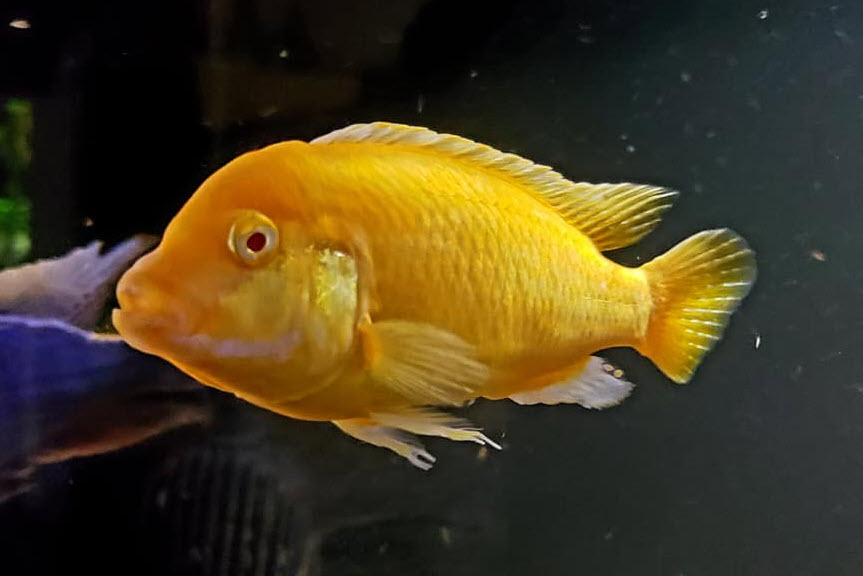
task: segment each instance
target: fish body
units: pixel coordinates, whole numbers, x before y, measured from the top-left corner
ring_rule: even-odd
[[[309,142],[284,142],[242,155],[209,177],[170,223],[158,248],[137,262],[120,281],[114,321],[121,335],[134,347],[164,357],[204,383],[231,392],[255,404],[294,418],[330,421],[357,438],[391,449],[426,468],[434,458],[402,434],[409,432],[496,445],[467,422],[427,408],[459,404],[475,398],[510,398],[522,404],[571,402],[598,409],[619,403],[632,388],[619,371],[591,354],[607,347],[631,346],[652,359],[673,381],[687,382],[703,356],[721,336],[729,316],[755,281],[754,255],[742,239],[729,230],[703,231],[641,268],[626,268],[606,258],[602,252],[634,243],[655,227],[677,193],[646,185],[572,183],[548,168],[459,137],[401,125],[377,123],[351,126]]]

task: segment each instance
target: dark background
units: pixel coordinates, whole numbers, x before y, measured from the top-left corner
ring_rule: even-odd
[[[298,501],[328,502],[330,514],[365,518],[329,535],[321,547],[322,574],[844,575],[863,574],[863,373],[856,349],[861,333],[861,154],[863,146],[863,3],[832,1],[521,1],[153,0],[146,2],[10,2],[0,7],[0,94],[34,101],[35,129],[29,192],[33,204],[34,256],[53,256],[93,238],[116,241],[138,232],[158,233],[204,177],[238,153],[283,139],[307,139],[356,121],[391,120],[457,133],[556,167],[574,180],[642,181],[676,187],[683,195],[655,234],[614,258],[632,264],[648,259],[699,229],[726,225],[744,235],[758,253],[759,280],[722,341],[687,387],[674,386],[631,350],[608,353],[640,387],[623,406],[596,414],[572,406],[530,407],[479,402],[468,414],[507,448],[478,461],[474,447],[428,441],[439,462],[427,475],[319,424],[292,423],[224,398],[216,433],[193,442],[224,441],[230,446],[268,446],[260,461],[301,450],[307,491],[290,494]],[[46,488],[0,507],[0,559],[16,573],[53,573],[84,567],[94,573],[168,573],[134,559],[151,558],[165,532],[142,520],[140,497],[162,451],[186,446],[182,436],[168,436],[141,447],[55,469]],[[414,520],[430,512],[457,511],[464,534]],[[5,26],[16,16],[32,22],[29,31]],[[372,514],[398,500],[386,522]],[[306,510],[313,525],[323,504]]]

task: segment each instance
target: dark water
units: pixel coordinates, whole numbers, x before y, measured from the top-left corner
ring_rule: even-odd
[[[330,425],[292,422],[204,388],[177,401],[172,385],[189,394],[184,380],[156,360],[136,358],[100,373],[121,393],[91,407],[86,373],[74,376],[82,388],[19,408],[4,421],[5,446],[25,451],[50,434],[61,444],[81,429],[72,416],[113,429],[132,420],[143,402],[193,403],[207,413],[206,423],[178,428],[118,451],[46,465],[32,472],[33,489],[0,505],[0,573],[50,574],[87,570],[92,574],[240,574],[855,575],[863,572],[863,368],[855,348],[861,333],[861,156],[863,145],[863,4],[845,1],[529,2],[276,0],[65,4],[13,1],[0,7],[0,95],[32,103],[32,159],[25,173],[33,257],[54,256],[94,238],[115,242],[139,232],[158,233],[200,181],[235,154],[282,139],[307,139],[356,121],[391,120],[458,133],[551,165],[576,180],[644,180],[677,188],[683,194],[656,233],[614,258],[630,264],[654,256],[696,230],[727,225],[746,237],[758,254],[759,280],[722,341],[686,388],[672,385],[633,351],[608,353],[639,386],[631,399],[609,412],[478,402],[468,414],[506,447],[483,458],[473,446],[429,440],[440,461],[424,474],[382,451],[343,437]],[[36,375],[44,357],[23,341],[4,341],[26,349],[4,365]],[[28,30],[5,26],[18,17],[31,22]],[[136,397],[125,390],[156,385]]]

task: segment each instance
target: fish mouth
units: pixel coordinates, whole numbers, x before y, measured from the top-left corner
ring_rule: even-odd
[[[160,348],[158,344],[172,338],[171,334],[176,334],[176,325],[167,318],[145,313],[128,310],[121,308],[112,309],[111,320],[116,330],[128,345],[145,353],[158,354]]]
[[[112,312],[112,322],[121,336],[130,346],[143,352],[163,356],[170,352],[170,356],[181,356],[186,359],[206,357],[216,357],[228,360],[257,360],[266,359],[279,362],[284,362],[290,359],[304,341],[300,331],[290,331],[272,339],[257,341],[249,341],[238,338],[225,338],[212,336],[199,332],[186,332],[178,330],[170,318],[162,317],[116,308]]]

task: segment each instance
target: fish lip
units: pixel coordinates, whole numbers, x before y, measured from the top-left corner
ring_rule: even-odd
[[[172,327],[166,319],[146,314],[137,313],[121,307],[112,309],[112,322],[117,330],[122,334],[125,330],[121,326],[134,329],[160,330],[167,330]]]
[[[196,331],[180,331],[168,319],[127,310],[120,308],[112,309],[112,322],[125,342],[134,348],[147,353],[162,355],[170,348],[170,357],[180,357],[187,359],[217,357],[249,360],[266,358],[271,360],[284,362],[290,359],[305,340],[299,331],[291,331],[271,340],[258,342],[245,342],[240,339],[218,338]]]
[[[158,355],[162,348],[156,343],[172,340],[178,332],[176,326],[169,319],[121,308],[112,309],[111,320],[113,325],[124,341],[133,348],[146,353]]]

